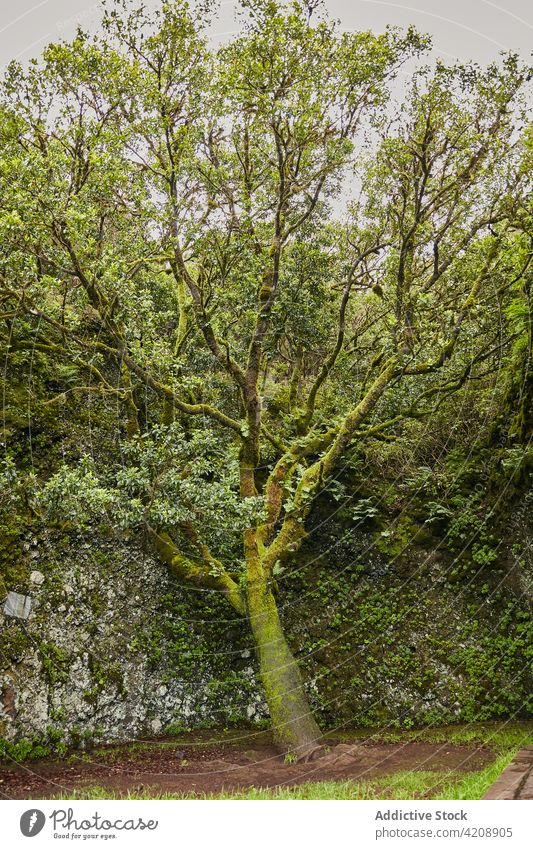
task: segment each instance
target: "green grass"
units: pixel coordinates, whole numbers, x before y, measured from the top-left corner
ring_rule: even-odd
[[[425,743],[463,745],[483,745],[499,754],[503,754],[512,749],[515,750],[533,743],[533,726],[531,722],[510,721],[501,723],[471,723],[467,725],[451,726],[440,726],[436,728],[425,728],[409,731],[387,730],[359,730],[355,732],[347,732],[335,736],[347,741],[358,739],[363,739],[374,742],[407,742],[411,741]]]
[[[481,771],[468,773],[459,780],[454,782],[445,783],[439,795],[431,798],[440,798],[450,800],[463,800],[480,799],[488,788],[498,777],[513,759],[520,746],[508,751],[504,754],[500,755],[493,763]]]
[[[154,749],[174,749],[178,746],[183,747],[201,749],[212,747],[235,747],[252,748],[256,745],[268,745],[272,742],[270,733],[261,729],[225,729],[201,731],[187,731],[166,736],[159,739],[146,741],[140,740],[123,743],[111,744],[69,754],[67,760],[71,762],[82,761],[92,762],[96,759],[100,761],[113,762],[121,760],[125,754],[133,758],[142,758],[145,752]]]
[[[188,799],[224,799],[281,800],[297,799],[304,800],[315,799],[324,800],[339,799],[419,798],[424,792],[427,786],[438,780],[439,773],[421,772],[399,772],[376,781],[339,781],[307,782],[298,786],[283,788],[252,788],[241,791],[205,796],[193,794],[167,794],[153,795],[148,790],[141,794],[128,794],[122,797],[128,799],[161,799],[165,800]],[[120,798],[119,796],[97,785],[77,792],[71,796],[57,798],[92,799]],[[446,777],[450,777],[452,773],[446,773]]]

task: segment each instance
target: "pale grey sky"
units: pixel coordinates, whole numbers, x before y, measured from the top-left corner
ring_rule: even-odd
[[[421,30],[432,34],[435,48],[444,58],[488,62],[501,50],[516,49],[527,59],[533,50],[533,3],[523,0],[425,0],[327,0],[327,5],[333,15],[340,18],[345,28],[382,30],[386,24],[405,26],[413,23]],[[23,61],[33,56],[37,56],[48,42],[72,36],[78,23],[89,29],[96,25],[99,17],[99,3],[92,0],[19,0],[15,4],[9,0],[0,0],[0,67],[15,57]],[[222,0],[219,15],[213,30],[214,39],[223,39],[237,28],[233,14],[234,0]],[[156,6],[162,0],[144,0],[147,6]]]

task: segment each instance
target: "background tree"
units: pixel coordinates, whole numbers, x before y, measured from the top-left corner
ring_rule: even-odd
[[[416,73],[398,113],[390,115],[388,83],[406,60],[426,45],[416,33],[342,33],[327,18],[308,14],[307,4],[243,1],[243,31],[216,52],[210,49],[203,33],[204,7],[193,13],[184,2],[165,2],[153,16],[122,1],[104,15],[104,39],[79,32],[73,43],[49,46],[42,65],[10,66],[3,90],[0,290],[6,356],[29,349],[53,362],[62,386],[48,401],[58,405],[67,395],[99,392],[116,402],[119,454],[98,464],[73,461],[46,482],[32,481],[33,508],[65,513],[79,523],[109,509],[121,525],[143,528],[161,557],[183,581],[224,593],[236,614],[249,620],[276,741],[281,749],[307,756],[320,739],[297,666],[283,633],[275,581],[305,537],[312,502],[361,443],[396,436],[409,420],[426,417],[472,382],[497,373],[501,359],[524,331],[500,321],[527,273],[529,256],[523,224],[527,173],[518,119],[526,72],[512,56],[486,69],[441,66]],[[344,217],[337,214],[352,186],[360,196]]]

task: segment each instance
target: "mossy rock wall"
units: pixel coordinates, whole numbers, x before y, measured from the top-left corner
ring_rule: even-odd
[[[254,653],[248,629],[216,593],[182,588],[139,539],[118,539],[110,528],[80,534],[43,531],[28,526],[17,541],[12,535],[4,550],[2,570],[9,588],[32,596],[32,611],[27,622],[0,614],[0,737],[9,742],[8,752],[42,753],[93,740],[118,740],[158,734],[168,729],[218,726],[265,721],[268,715],[256,675]],[[281,606],[290,641],[304,672],[311,699],[320,721],[330,727],[385,725],[396,727],[525,715],[529,712],[531,641],[527,601],[531,572],[529,529],[525,527],[520,557],[516,545],[506,544],[500,553],[505,565],[505,581],[498,570],[467,572],[460,581],[450,579],[454,558],[437,547],[409,546],[408,552],[384,551],[379,530],[352,528],[341,513],[314,528],[305,547],[277,580]]]
[[[217,594],[199,594],[178,585],[165,568],[134,539],[121,543],[108,535],[84,535],[50,533],[28,536],[22,544],[25,560],[8,588],[31,596],[33,608],[26,622],[0,613],[0,737],[15,745],[22,740],[31,740],[37,752],[92,740],[121,740],[158,734],[167,727],[184,728],[232,724],[244,718],[265,716],[265,708],[257,689],[248,635]]]

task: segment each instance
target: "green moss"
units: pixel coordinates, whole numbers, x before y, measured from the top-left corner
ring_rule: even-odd
[[[408,515],[402,514],[399,519],[389,524],[383,529],[375,534],[375,545],[380,552],[391,558],[399,558],[403,555],[407,555],[411,553],[413,546],[420,545],[424,541],[428,542],[428,531],[424,527],[419,525]]]
[[[96,656],[93,652],[89,652],[88,661],[88,666],[93,682],[93,687],[87,690],[83,694],[83,698],[89,703],[93,705],[97,704],[100,693],[107,688],[113,687],[117,692],[117,696],[124,697],[127,693],[125,686],[123,673],[119,662],[111,660],[104,661]]]
[[[0,598],[4,597],[8,590],[24,591],[27,587],[30,571],[27,554],[23,547],[23,536],[30,526],[29,518],[19,517],[15,520],[13,516],[0,514]]]
[[[70,663],[71,660],[69,656],[63,649],[52,643],[40,643],[39,649],[43,671],[50,685],[53,686],[57,684],[64,683],[68,680]]]
[[[323,724],[332,725],[341,721],[365,727],[381,723],[400,728],[453,721],[473,721],[513,715],[527,715],[531,701],[527,670],[531,661],[531,620],[524,603],[500,578],[500,561],[492,575],[486,572],[493,565],[490,556],[476,565],[477,575],[467,557],[465,569],[454,567],[460,592],[451,589],[448,554],[443,551],[440,565],[427,568],[428,553],[421,549],[422,570],[409,548],[409,557],[399,565],[397,547],[374,545],[373,532],[355,531],[351,539],[342,524],[331,520],[294,559],[294,576],[286,578],[286,625],[308,680],[317,681],[311,696]],[[330,548],[326,567],[316,553],[322,545]],[[399,524],[402,532],[410,533],[414,524],[407,520]],[[360,563],[361,550],[366,552],[368,566]],[[490,606],[482,603],[490,591]],[[407,700],[395,695],[409,692]],[[439,540],[433,540],[433,552]]]
[[[55,726],[49,726],[43,735],[35,735],[30,738],[23,738],[16,742],[10,742],[0,736],[0,759],[6,760],[10,763],[14,762],[22,762],[28,760],[35,760],[47,757],[51,755],[64,755],[68,748],[64,740],[64,733],[62,729]]]

